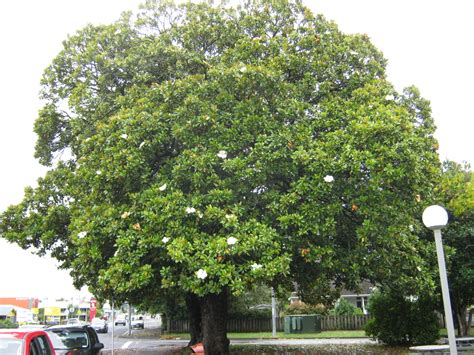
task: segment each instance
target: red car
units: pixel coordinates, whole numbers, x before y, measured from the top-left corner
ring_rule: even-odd
[[[48,335],[45,331],[39,330],[15,329],[5,329],[0,331],[0,354],[5,355],[56,355],[54,348]]]

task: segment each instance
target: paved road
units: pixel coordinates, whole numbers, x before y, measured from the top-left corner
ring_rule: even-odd
[[[140,330],[134,329],[130,331],[127,324],[126,326],[121,325],[115,326],[111,323],[109,323],[109,329],[107,334],[100,333],[98,335],[100,340],[104,345],[104,350],[120,349],[147,348],[156,346],[158,339],[152,339],[142,335],[146,334],[151,329],[157,330],[161,324],[159,319],[145,319],[145,330]]]

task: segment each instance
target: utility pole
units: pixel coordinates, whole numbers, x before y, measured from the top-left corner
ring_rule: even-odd
[[[114,355],[114,335],[115,319],[114,302],[113,296],[111,299],[112,321],[112,347],[111,351],[112,355]]]
[[[276,302],[275,291],[273,287],[271,288],[272,296],[272,337],[276,337],[276,312]]]

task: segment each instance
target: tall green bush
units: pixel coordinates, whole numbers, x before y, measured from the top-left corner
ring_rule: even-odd
[[[372,317],[367,324],[365,330],[367,335],[379,341],[389,345],[415,345],[432,343],[438,339],[439,333],[435,311],[435,303],[432,297],[427,296],[413,297],[408,297],[399,292],[389,291],[378,291],[371,296],[369,300],[368,309]]]
[[[352,315],[355,313],[356,307],[350,303],[347,299],[343,298],[340,298],[334,310],[334,314],[337,315]]]

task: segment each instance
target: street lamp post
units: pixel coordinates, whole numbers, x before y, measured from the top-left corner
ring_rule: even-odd
[[[449,291],[447,276],[444,253],[442,241],[441,229],[447,225],[448,217],[446,210],[442,207],[437,205],[433,205],[426,208],[423,213],[422,218],[424,225],[433,231],[435,240],[439,270],[445,316],[447,328],[450,351],[451,355],[457,355],[456,341],[455,336]]]

